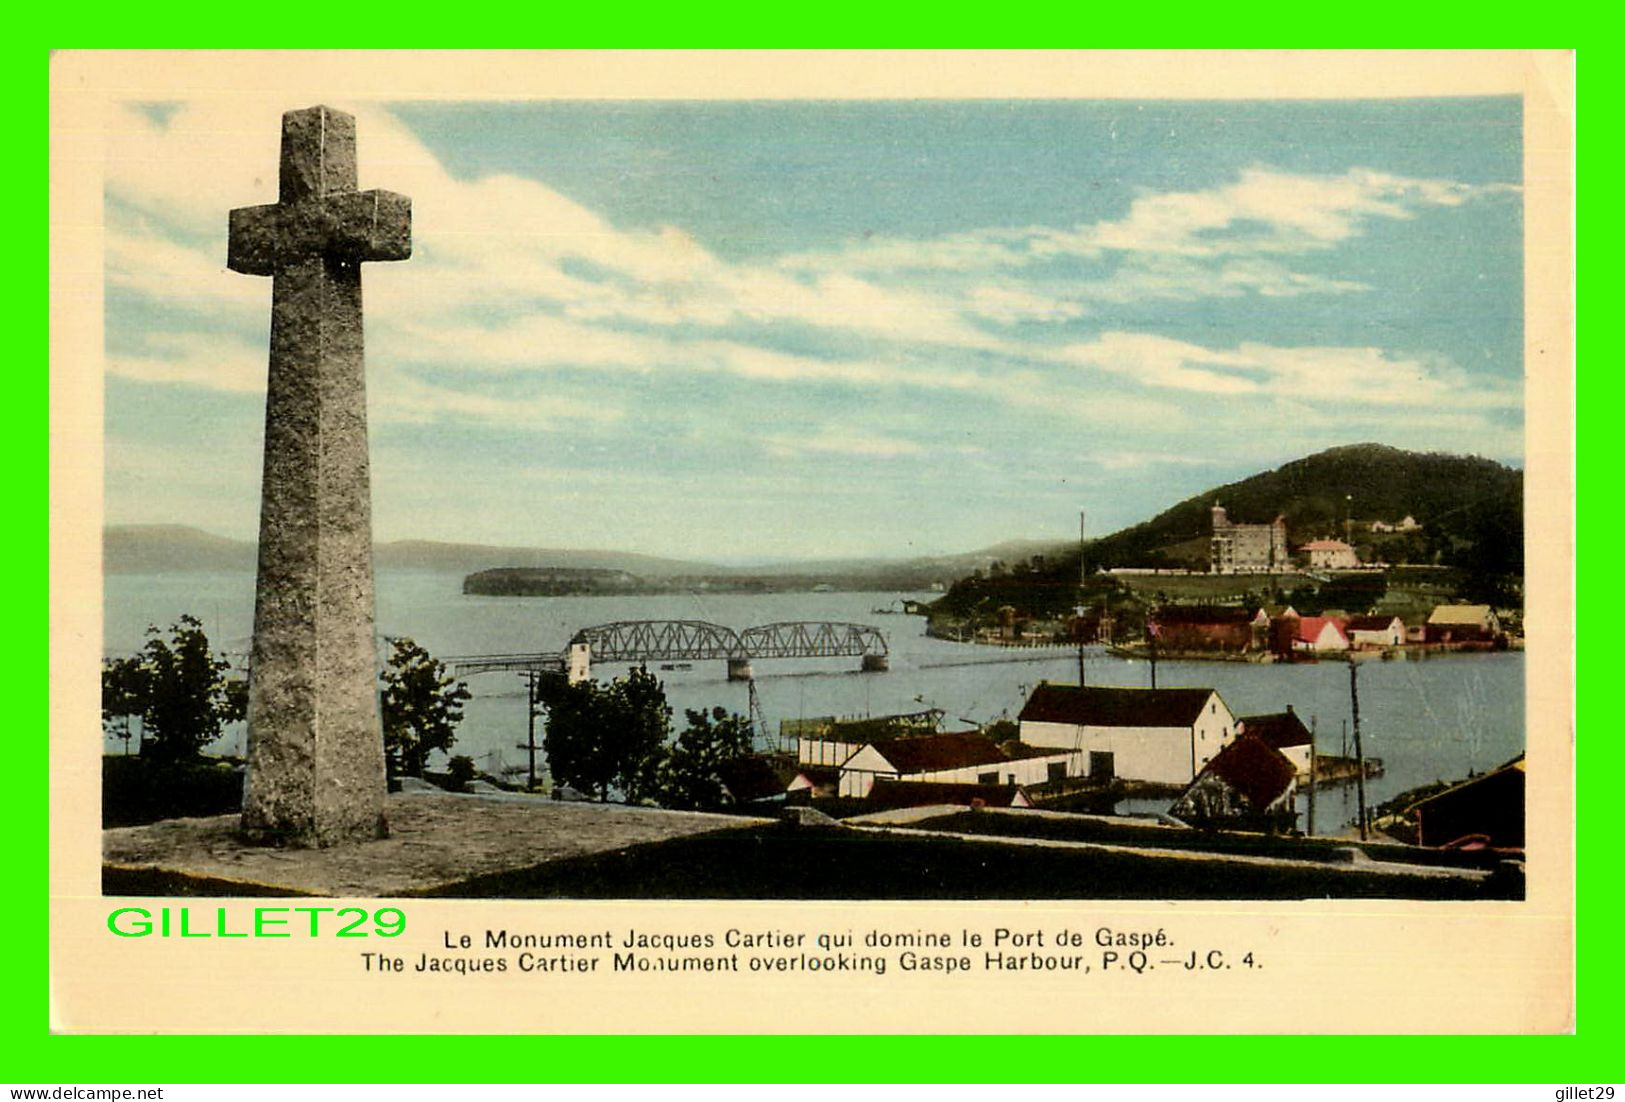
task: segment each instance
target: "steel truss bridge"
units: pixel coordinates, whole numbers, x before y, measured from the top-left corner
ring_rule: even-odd
[[[860,658],[863,671],[879,671],[887,669],[888,646],[884,635],[873,626],[842,622],[786,621],[739,630],[707,622],[685,620],[616,621],[578,631],[562,654],[521,654],[466,656],[447,659],[455,675],[502,671],[567,674],[575,681],[589,676],[590,662],[630,663],[726,660],[731,680],[749,680],[753,675],[752,660],[850,656]]]
[[[510,671],[524,673],[564,673],[565,661],[562,655],[545,653],[535,654],[516,653],[516,654],[449,657],[443,660],[455,677],[481,673]]]

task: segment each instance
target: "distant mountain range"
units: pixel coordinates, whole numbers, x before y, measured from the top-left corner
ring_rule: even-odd
[[[416,540],[385,542],[375,546],[376,568],[464,574],[502,567],[553,567],[628,571],[652,578],[724,569],[710,565],[623,552],[509,547]],[[219,536],[194,527],[179,525],[120,525],[104,528],[103,563],[107,573],[160,573],[210,571],[255,571],[257,555],[256,543]]]
[[[620,571],[669,585],[714,582],[733,588],[748,580],[773,589],[828,584],[843,588],[919,590],[1003,560],[1021,559],[1055,550],[1058,543],[1018,539],[966,554],[901,559],[859,558],[810,560],[740,567],[604,550],[550,549],[407,540],[381,543],[375,547],[375,566],[381,570],[421,571],[467,575],[504,568]],[[256,546],[253,542],[222,537],[187,525],[117,525],[104,529],[103,568],[110,574],[253,571],[256,567]]]
[[[1406,451],[1373,443],[1333,448],[1188,498],[1144,522],[1088,543],[1089,566],[1206,566],[1213,504],[1224,504],[1232,521],[1262,523],[1284,513],[1293,545],[1325,535],[1342,536],[1350,519],[1362,525],[1368,541],[1371,521],[1397,522],[1411,515],[1422,530],[1384,541],[1380,552],[1391,561],[1435,561],[1490,573],[1521,573],[1523,561],[1523,473],[1486,459]],[[1078,551],[1072,541],[1015,539],[957,555],[813,560],[740,567],[606,550],[547,549],[409,540],[377,544],[374,562],[379,569],[469,574],[502,568],[622,571],[670,586],[713,583],[730,588],[794,588],[822,584],[851,589],[912,591],[955,580],[998,563],[1042,562],[1041,569],[1061,579],[1077,577]],[[114,574],[255,570],[256,545],[181,525],[123,525],[104,529],[104,569]]]
[[[254,571],[256,564],[256,544],[212,534],[197,528],[183,525],[116,525],[103,528],[103,568],[107,573],[126,574],[219,571]]]

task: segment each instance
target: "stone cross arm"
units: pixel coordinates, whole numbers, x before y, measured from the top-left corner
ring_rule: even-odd
[[[245,274],[268,275],[319,258],[352,262],[408,259],[411,251],[411,201],[405,196],[382,190],[357,192],[356,120],[348,113],[320,105],[283,114],[278,204],[235,209],[230,214],[228,268]]]
[[[228,268],[244,274],[273,275],[278,269],[319,255],[355,262],[405,260],[411,256],[411,199],[382,189],[363,192],[342,192],[292,204],[284,203],[232,209],[229,224]]]

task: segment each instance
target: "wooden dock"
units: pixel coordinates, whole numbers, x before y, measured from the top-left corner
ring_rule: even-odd
[[[1352,783],[1359,778],[1359,764],[1354,758],[1334,755],[1317,754],[1315,766],[1315,787],[1338,785]],[[1383,776],[1384,770],[1382,758],[1368,757],[1364,759],[1365,775],[1367,779]],[[1300,788],[1305,789],[1309,787],[1308,777],[1300,775]]]

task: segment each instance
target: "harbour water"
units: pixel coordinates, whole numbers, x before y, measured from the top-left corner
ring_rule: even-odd
[[[559,651],[577,629],[620,620],[680,619],[709,621],[737,629],[794,619],[872,623],[887,635],[891,671],[862,674],[856,657],[755,661],[757,693],[771,730],[782,720],[825,715],[878,715],[940,707],[951,730],[1017,714],[1029,689],[1043,680],[1077,683],[1076,652],[1063,649],[1000,649],[927,638],[922,617],[873,614],[901,595],[892,593],[691,594],[666,596],[525,598],[464,596],[457,574],[381,572],[377,579],[379,634],[411,637],[437,656]],[[1383,760],[1385,772],[1367,784],[1368,805],[1433,780],[1455,779],[1502,764],[1525,748],[1525,660],[1521,651],[1360,662],[1358,679],[1364,753]],[[125,655],[140,649],[148,625],[166,627],[187,612],[202,621],[215,648],[246,655],[251,634],[254,580],[249,573],[109,574],[104,585],[104,654]],[[1283,711],[1289,704],[1316,727],[1320,753],[1339,753],[1350,716],[1349,672],[1345,662],[1284,665],[1164,661],[1157,664],[1157,685],[1215,687],[1236,715]],[[525,764],[524,679],[511,672],[476,675],[454,752],[469,755],[488,773]],[[724,663],[696,661],[688,669],[658,670],[680,730],[684,709],[721,706],[744,714],[749,706],[745,683],[727,681]],[[1149,663],[1099,654],[1087,660],[1089,684],[1149,686]],[[1317,829],[1324,832],[1356,817],[1354,787],[1324,788],[1317,797]],[[238,723],[210,750],[240,755],[245,732]],[[627,669],[623,665],[595,667],[595,677],[617,677]],[[108,736],[105,751],[119,753],[123,743]]]

